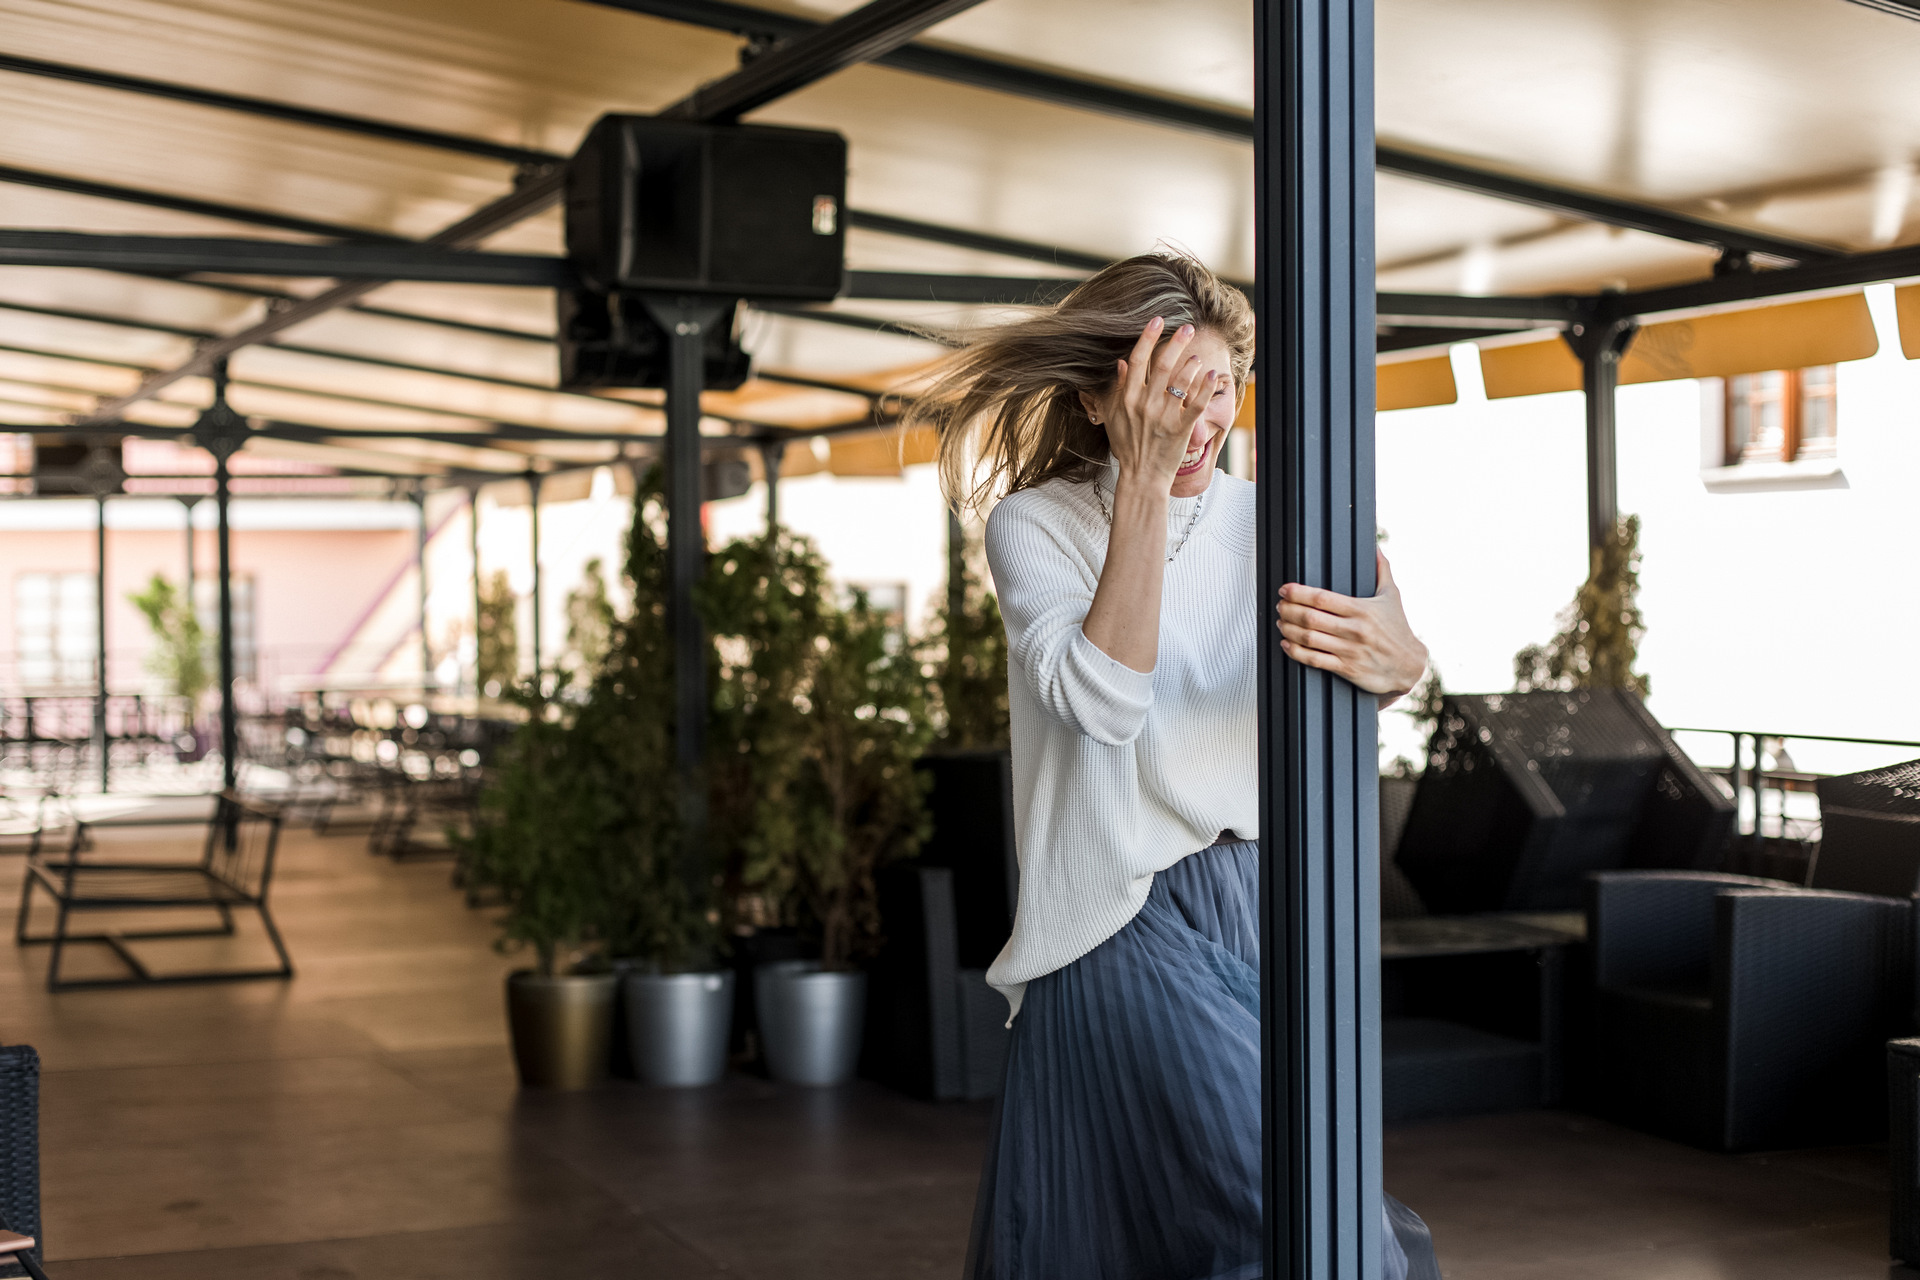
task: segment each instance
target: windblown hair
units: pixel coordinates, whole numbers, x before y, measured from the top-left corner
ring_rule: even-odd
[[[906,414],[906,426],[931,425],[938,433],[942,489],[955,509],[980,509],[994,499],[1060,477],[1087,480],[1108,460],[1109,448],[1104,428],[1090,421],[1079,395],[1104,396],[1116,384],[1117,362],[1127,356],[1152,318],[1165,320],[1163,342],[1186,323],[1216,336],[1229,348],[1236,387],[1244,393],[1254,353],[1255,319],[1246,298],[1193,257],[1157,252],[1115,262],[1076,287],[1056,305],[1031,317],[995,328],[945,359]]]

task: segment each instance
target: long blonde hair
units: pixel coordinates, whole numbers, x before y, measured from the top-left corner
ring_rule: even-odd
[[[1105,430],[1090,420],[1079,397],[1104,395],[1114,386],[1117,362],[1128,355],[1149,320],[1163,318],[1167,338],[1185,323],[1216,335],[1229,349],[1236,386],[1243,394],[1253,359],[1255,326],[1252,310],[1244,295],[1191,256],[1154,252],[1113,263],[1073,289],[1060,303],[1026,319],[996,327],[945,359],[906,413],[906,427],[931,426],[938,432],[942,490],[955,509],[978,509],[996,498],[1058,478],[1089,479],[1110,455]]]

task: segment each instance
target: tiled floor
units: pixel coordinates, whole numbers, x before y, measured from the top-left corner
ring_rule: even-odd
[[[43,1145],[46,1228],[54,1280],[438,1280],[742,1277],[748,1280],[859,1280],[959,1273],[986,1108],[921,1104],[866,1084],[818,1092],[739,1077],[716,1089],[678,1093],[617,1085],[587,1096],[524,1095],[515,1090],[504,1042],[499,979],[512,962],[491,952],[488,923],[447,887],[445,866],[371,860],[356,838],[288,836],[274,901],[301,973],[292,983],[45,994],[42,952],[0,949],[0,1040],[36,1044],[44,1058]],[[1885,1276],[1885,1172],[1875,1151],[1844,1151],[1736,1160],[1706,1155],[1574,1115],[1541,1113],[1404,1127],[1388,1137],[1389,1187],[1430,1219],[1449,1278],[1818,1280]],[[0,859],[0,894],[16,882],[19,860]],[[238,946],[250,960],[264,944],[251,935]]]

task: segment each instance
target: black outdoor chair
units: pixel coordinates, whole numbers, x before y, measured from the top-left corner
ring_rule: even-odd
[[[1820,781],[1823,830],[1808,888],[1739,875],[1626,872],[1595,876],[1590,889],[1588,934],[1595,986],[1596,1099],[1602,1110],[1626,1122],[1705,1146],[1730,1150],[1876,1138],[1886,1123],[1883,1045],[1915,1026],[1915,894],[1920,876],[1920,760],[1908,764]]]
[[[1578,911],[1589,872],[1634,868],[1717,869],[1735,809],[1717,784],[1693,763],[1630,691],[1596,690],[1447,696],[1394,860],[1428,910],[1438,915],[1504,911]]]
[[[38,1120],[40,1064],[36,1051],[28,1045],[0,1046],[0,1277],[27,1275],[36,1280],[47,1280],[35,1254],[42,1254],[41,1233]]]
[[[151,984],[172,984],[292,977],[293,965],[267,905],[281,826],[280,812],[225,792],[215,797],[211,816],[77,821],[64,857],[37,856],[28,860],[16,928],[18,944],[51,944],[47,984],[49,991]],[[132,941],[232,936],[235,909],[255,910],[280,961],[276,967],[154,974],[127,944]],[[158,828],[204,823],[205,837],[201,858],[187,863],[152,860],[98,861],[86,857],[96,831]],[[218,925],[77,934],[69,927],[75,915],[133,911],[143,913],[182,910],[217,913]],[[111,948],[132,973],[130,977],[63,979],[61,971],[65,947],[72,942],[100,942]],[[57,918],[51,932],[36,936],[28,930],[36,891],[44,892],[53,902]]]

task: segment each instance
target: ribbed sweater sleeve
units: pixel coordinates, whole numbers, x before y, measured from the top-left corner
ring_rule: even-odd
[[[1086,637],[1083,627],[1098,584],[1099,572],[1036,517],[1032,505],[1012,498],[1001,505],[988,525],[986,549],[1009,641],[1010,672],[1027,685],[1038,706],[1050,717],[1099,743],[1114,746],[1130,743],[1139,735],[1153,703],[1153,672],[1138,672],[1112,658]]]

